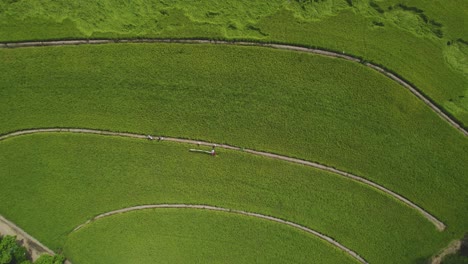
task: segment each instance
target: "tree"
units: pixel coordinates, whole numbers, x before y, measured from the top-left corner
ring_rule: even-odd
[[[28,257],[27,250],[23,247],[18,244],[16,240],[16,236],[11,236],[7,235],[0,239],[0,264],[19,264],[28,263]]]
[[[65,257],[62,255],[57,255],[51,256],[46,254],[42,254],[34,263],[35,264],[61,264],[65,261]]]

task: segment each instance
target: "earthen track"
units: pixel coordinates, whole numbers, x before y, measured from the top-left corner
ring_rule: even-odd
[[[382,74],[396,82],[408,90],[429,107],[439,116],[464,135],[468,137],[468,132],[424,95],[416,88],[394,74],[379,66],[345,54],[314,48],[308,48],[292,45],[236,41],[228,41],[193,39],[122,39],[116,40],[103,39],[99,40],[71,40],[0,43],[0,48],[17,48],[51,46],[122,43],[170,43],[231,45],[263,47],[318,54],[324,56],[344,59],[362,64]],[[445,225],[435,217],[406,198],[382,186],[363,178],[322,164],[266,152],[251,150],[223,144],[216,144],[217,147],[234,150],[240,150],[248,153],[300,164],[323,170],[354,180],[381,191],[393,197],[418,211],[441,231],[445,230]],[[102,214],[77,227],[74,231],[91,222],[104,217],[120,213],[137,210],[160,208],[187,208],[220,211],[245,215],[273,221],[291,226],[312,234],[328,242],[344,251],[362,263],[367,263],[362,257],[334,240],[318,232],[295,223],[265,215],[204,205],[166,204],[146,205],[122,209]],[[6,134],[0,136],[0,141],[12,137],[26,134],[56,132],[86,133],[147,139],[147,135],[104,131],[89,129],[65,128],[43,128],[17,131]],[[5,218],[5,222],[35,244],[39,245],[45,252],[54,253]],[[214,143],[177,138],[165,137],[164,140],[175,142],[210,146]]]
[[[216,211],[230,213],[259,218],[265,220],[271,221],[290,226],[297,229],[304,231],[317,237],[327,242],[345,252],[363,264],[368,262],[365,260],[356,253],[333,239],[307,227],[285,220],[266,215],[238,210],[229,209],[220,207],[204,205],[178,204],[154,204],[152,205],[145,205],[130,207],[108,212],[99,215],[76,227],[72,232],[74,232],[91,223],[97,220],[114,215],[128,212],[141,210],[152,209],[170,208],[183,209],[194,209]]]
[[[315,48],[309,48],[287,44],[278,44],[257,42],[239,41],[206,40],[202,39],[95,39],[91,40],[81,39],[74,40],[42,41],[20,42],[0,42],[0,48],[20,48],[31,47],[54,46],[77,45],[93,45],[100,44],[123,43],[171,43],[194,44],[232,45],[263,47],[301,52],[317,54],[324,56],[343,59],[362,64],[384,75],[407,89],[431,109],[440,117],[449,123],[453,127],[461,132],[464,136],[468,136],[468,131],[443,111],[416,88],[398,76],[379,66],[362,60],[353,56],[341,53]]]
[[[312,167],[333,173],[361,183],[378,190],[402,202],[412,208],[416,210],[428,220],[435,225],[439,231],[443,231],[446,227],[444,223],[439,220],[434,216],[406,198],[376,183],[361,177],[318,163],[267,152],[252,150],[224,144],[217,144],[212,142],[208,142],[170,137],[164,137],[152,136],[168,141],[182,143],[211,146],[216,145],[217,148],[221,148],[240,151],[251,154],[290,162]],[[44,128],[40,129],[34,129],[17,131],[6,134],[0,136],[0,141],[9,138],[28,134],[45,133],[55,133],[59,132],[80,133],[126,137],[144,139],[148,139],[148,135],[130,133],[106,131],[93,129],[67,128]]]

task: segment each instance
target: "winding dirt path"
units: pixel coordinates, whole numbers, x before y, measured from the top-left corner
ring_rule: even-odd
[[[431,258],[430,264],[441,264],[444,259],[447,255],[455,254],[456,252],[460,250],[462,242],[463,241],[457,240],[453,241],[451,241],[449,245],[443,249],[437,254]]]
[[[0,215],[0,235],[9,235],[16,236],[18,241],[20,241],[25,248],[26,248],[34,262],[40,255],[44,254],[55,255],[53,251],[31,236],[23,230],[7,219]]]
[[[99,219],[122,213],[133,211],[149,209],[167,208],[188,209],[199,209],[204,210],[219,211],[229,213],[238,214],[246,216],[254,217],[275,222],[293,227],[301,230],[311,234],[327,242],[343,251],[351,256],[360,262],[367,264],[368,262],[353,251],[331,238],[316,231],[301,225],[288,221],[270,216],[255,213],[212,206],[204,205],[173,204],[155,204],[153,205],[144,205],[126,208],[104,213],[99,215],[88,221],[76,227],[72,232],[74,232],[87,225]]]
[[[368,62],[363,63],[362,60],[349,55],[339,53],[315,48],[308,48],[292,45],[267,43],[240,41],[202,40],[204,39],[114,39],[116,40],[108,39],[84,40],[74,39],[76,40],[46,41],[20,42],[6,43],[0,43],[0,48],[18,48],[29,47],[52,46],[77,45],[90,44],[128,43],[173,43],[196,44],[238,45],[245,46],[265,47],[286,50],[301,52],[318,54],[324,56],[344,59],[350,61],[361,63],[366,66],[379,72],[406,88],[424,103],[428,106],[440,117],[449,123],[453,127],[461,132],[464,136],[468,136],[468,131],[463,128],[460,124],[445,113],[437,106],[417,89],[399,77],[386,70],[383,68]]]
[[[290,162],[312,167],[339,175],[362,183],[370,187],[378,190],[400,201],[419,212],[428,220],[435,225],[438,230],[442,231],[446,228],[445,224],[429,213],[414,203],[402,196],[378,184],[364,178],[318,163],[285,156],[267,152],[252,150],[224,144],[216,144],[208,142],[185,139],[169,137],[161,137],[161,139],[168,141],[182,143],[210,146],[216,145],[217,148],[221,148],[246,152],[252,154]],[[40,133],[60,132],[81,133],[115,136],[130,137],[132,138],[147,139],[147,135],[106,131],[91,129],[67,128],[43,128],[41,129],[34,129],[17,131],[6,134],[0,136],[0,141],[9,138],[22,135]]]

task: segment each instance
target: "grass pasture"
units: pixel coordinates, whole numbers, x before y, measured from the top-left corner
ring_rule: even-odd
[[[359,263],[350,257],[313,236],[279,224],[253,218],[225,213],[201,211],[190,209],[158,209],[126,213],[99,220],[69,236],[65,245],[64,252],[78,263],[127,263],[131,262],[146,263],[152,263],[156,258],[161,263],[184,263],[188,260],[193,263],[311,263]]]
[[[169,4],[162,1],[146,0],[127,2],[116,0],[94,1],[42,1],[25,0],[0,2],[0,41],[10,41],[79,38],[130,38],[139,37],[248,39],[256,41],[273,41],[321,47],[355,55],[384,66],[402,76],[414,84],[439,105],[465,125],[468,124],[468,63],[458,58],[466,57],[466,45],[468,38],[468,3],[463,0],[456,0],[447,2],[414,0],[408,1],[393,0],[375,1],[354,0],[324,1],[242,0],[220,1],[210,0],[193,2],[173,1]]]
[[[74,228],[103,213],[133,206],[155,204],[188,204],[209,205],[273,216],[305,226],[332,238],[372,263],[426,263],[429,258],[455,239],[460,239],[468,230],[468,140],[409,91],[383,75],[359,63],[300,52],[230,44],[122,43],[91,45],[10,48],[6,42],[78,39],[192,38],[282,43],[324,49],[350,55],[385,68],[413,85],[466,129],[468,124],[468,1],[386,0],[211,0],[195,1],[169,0],[82,0],[0,0],[0,135],[36,128],[82,128],[192,139],[241,147],[239,151],[220,149],[216,157],[188,151],[193,145],[163,141],[73,133],[39,133],[0,140],[0,213],[56,252],[63,253],[74,263],[152,263],[156,262],[239,263],[342,263],[355,262],[348,255],[314,236],[279,223],[228,213],[190,209],[155,209],[130,212],[100,219],[75,232]],[[331,173],[300,165],[244,153],[242,147],[316,162],[368,179],[410,200],[443,222],[448,227],[442,232],[415,210],[371,187]]]
[[[254,156],[240,152],[223,151],[215,158],[208,155],[189,153],[189,145],[92,135],[68,134],[44,134],[23,136],[2,141],[0,145],[0,180],[3,184],[0,205],[0,213],[18,224],[52,249],[63,249],[68,235],[74,228],[101,213],[137,205],[169,203],[204,204],[254,212],[289,220],[319,231],[333,238],[358,253],[370,262],[385,263],[406,263],[427,258],[450,241],[450,233],[437,231],[433,225],[415,211],[391,198],[365,186],[338,176],[302,166]]]
[[[170,44],[120,44],[114,45],[17,49],[0,51],[0,56],[4,63],[0,64],[1,79],[0,104],[2,132],[39,127],[82,127],[199,139],[269,151],[319,162],[368,178],[403,195],[438,217],[458,236],[467,228],[463,218],[468,212],[468,208],[462,206],[468,199],[467,194],[463,190],[467,188],[466,172],[468,142],[461,134],[448,125],[409,92],[392,81],[365,67],[345,61],[304,54],[250,47]]]

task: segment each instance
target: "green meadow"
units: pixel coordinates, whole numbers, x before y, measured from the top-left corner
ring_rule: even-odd
[[[101,213],[137,205],[174,203],[203,204],[270,215],[306,226],[329,236],[356,252],[372,263],[407,263],[427,258],[450,241],[452,228],[447,232],[440,232],[416,211],[373,189],[345,178],[300,165],[255,156],[237,151],[220,150],[217,157],[189,152],[193,146],[183,144],[93,135],[67,134],[37,134],[8,139],[0,143],[0,180],[2,184],[2,194],[0,198],[0,213],[20,226],[51,248],[59,252],[63,249],[74,228]],[[137,243],[147,243],[136,236],[128,239]],[[73,251],[79,263],[79,249]],[[285,242],[272,244],[278,248]],[[255,236],[256,232],[253,228],[251,232]],[[139,222],[146,227],[146,222]],[[286,235],[281,232],[277,236]]]
[[[9,41],[84,38],[134,38],[138,37],[243,39],[266,42],[272,41],[325,48],[354,55],[381,65],[395,72],[415,85],[446,111],[455,117],[466,126],[468,122],[468,45],[468,2],[463,0],[441,1],[430,1],[414,0],[408,1],[392,0],[378,1],[356,0],[313,1],[301,0],[271,0],[189,1],[172,0],[168,1],[140,0],[131,2],[119,0],[85,1],[43,1],[23,0],[19,1],[3,1],[0,5],[0,41]]]
[[[307,167],[255,156],[239,151],[220,150],[217,157],[189,152],[190,145],[95,135],[71,134],[40,134],[21,136],[0,141],[0,213],[56,252],[62,253],[74,263],[235,263],[258,262],[339,263],[356,262],[350,256],[312,235],[277,223],[234,214],[188,209],[162,209],[131,212],[98,220],[75,232],[75,227],[104,212],[145,204],[178,203],[211,205],[263,214],[294,222],[329,236],[357,253],[370,263],[424,263],[454,239],[460,239],[468,230],[468,140],[403,86],[360,63],[305,53],[261,47],[230,45],[158,43],[116,43],[112,44],[17,48],[0,48],[0,135],[20,130],[39,128],[85,128],[183,138],[228,144],[313,161],[366,178],[407,198],[446,224],[448,228],[441,233],[418,212],[377,190],[334,174]],[[466,129],[468,120],[468,1],[386,0],[231,0],[222,1],[142,0],[71,1],[67,0],[2,0],[0,4],[0,43],[73,39],[130,39],[145,38],[234,40],[267,43],[279,43],[323,49],[345,54],[379,65],[410,83]]]
[[[190,209],[157,209],[125,213],[100,220],[70,235],[66,242],[64,252],[78,263],[127,263],[131,262],[150,263],[157,259],[162,263],[185,263],[189,260],[194,263],[311,263],[359,263],[346,254],[311,235],[279,224],[253,218],[225,213],[201,211]]]
[[[468,208],[461,206],[468,201],[466,171],[468,142],[463,135],[451,127],[408,91],[382,75],[361,65],[350,62],[313,55],[251,47],[169,44],[119,44],[113,45],[16,49],[0,51],[3,62],[0,66],[1,78],[0,104],[2,132],[41,127],[79,127],[189,138],[229,144],[288,155],[327,164],[375,181],[406,197],[438,217],[458,235],[467,227],[463,216],[468,214]]]

